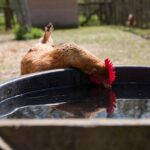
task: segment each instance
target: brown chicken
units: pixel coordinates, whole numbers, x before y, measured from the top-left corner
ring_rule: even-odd
[[[137,23],[136,22],[135,18],[133,14],[129,14],[128,17],[126,24],[128,27],[135,27]]]
[[[89,75],[91,81],[97,84],[101,84],[106,86],[110,86],[115,79],[115,72],[113,67],[112,64],[109,59],[107,59],[103,62],[89,52],[81,48],[75,44],[69,43],[65,44],[61,44],[57,46],[54,45],[51,35],[53,30],[53,28],[52,24],[49,24],[49,25],[45,27],[45,32],[44,36],[40,39],[40,42],[30,49],[24,57],[21,63],[21,73],[22,75],[36,72],[54,69],[63,68],[76,68],[80,69],[84,73]]]

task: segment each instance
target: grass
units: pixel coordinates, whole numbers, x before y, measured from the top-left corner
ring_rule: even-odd
[[[131,33],[142,37],[146,39],[150,39],[150,30],[148,29],[132,28],[125,27],[121,26],[117,26],[120,27],[118,28],[126,32],[130,32]]]
[[[119,26],[93,26],[91,27],[80,27],[76,29],[55,30],[52,36],[55,42],[56,43],[73,42],[90,51],[99,58],[103,60],[108,57],[112,60],[115,65],[150,65],[150,40],[144,36],[150,36],[150,31],[142,29],[129,29],[125,27]],[[0,83],[6,80],[19,75],[20,67],[20,61],[23,56],[28,49],[38,42],[38,40],[24,41],[14,41],[13,38],[12,33],[9,33],[9,35],[4,34],[0,34]]]
[[[84,47],[92,52],[100,58],[105,59],[106,57],[110,57],[114,62],[117,65],[150,65],[150,60],[149,62],[150,56],[150,41],[144,38],[140,35],[141,33],[145,35],[149,34],[149,30],[135,29],[134,28],[134,32],[139,33],[140,33],[139,35],[137,34],[133,34],[132,32],[128,32],[126,31],[127,27],[113,26],[96,26],[94,27],[84,27],[77,29],[63,30],[59,30],[55,31],[54,36],[53,36],[56,42],[61,43],[59,42],[73,41],[78,44]]]
[[[5,29],[5,22],[4,17],[0,12],[0,33],[4,33]]]

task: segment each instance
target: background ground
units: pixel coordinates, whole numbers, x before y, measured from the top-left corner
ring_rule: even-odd
[[[150,31],[142,29],[129,29],[125,27],[111,26],[97,26],[93,27],[84,27],[76,29],[56,30],[53,34],[54,43],[74,42],[81,46],[90,51],[101,59],[103,60],[108,57],[112,60],[115,65],[150,65]],[[38,40],[22,41],[14,41],[14,37],[12,32],[8,33],[0,33],[0,83],[12,78],[19,76],[20,72],[20,62],[22,58],[29,48],[39,41]]]

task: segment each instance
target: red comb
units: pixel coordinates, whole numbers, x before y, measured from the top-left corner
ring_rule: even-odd
[[[105,60],[105,65],[107,69],[108,73],[108,84],[112,84],[116,77],[115,74],[114,68],[112,63],[108,58],[106,59]]]

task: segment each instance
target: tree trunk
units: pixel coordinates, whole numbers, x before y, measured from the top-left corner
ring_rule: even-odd
[[[12,28],[13,15],[13,11],[10,4],[10,0],[6,0],[5,3],[4,11],[5,19],[5,30],[8,30]]]
[[[22,28],[25,28],[30,29],[31,25],[31,20],[30,11],[28,5],[28,0],[13,0],[13,5],[15,13],[16,13],[17,21]]]
[[[105,9],[106,19],[105,19],[107,24],[110,24],[111,22],[111,16],[110,7],[109,0],[105,0],[104,2],[105,6]]]

